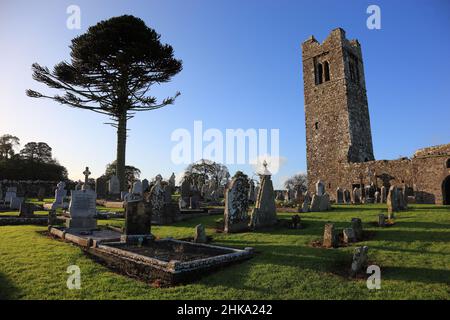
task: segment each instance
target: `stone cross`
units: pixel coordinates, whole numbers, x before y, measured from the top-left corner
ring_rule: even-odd
[[[90,178],[88,178],[91,173],[92,172],[90,172],[88,167],[86,167],[85,171],[83,173],[85,177],[85,181],[84,183],[83,190],[85,190],[89,189],[88,186],[88,179]]]

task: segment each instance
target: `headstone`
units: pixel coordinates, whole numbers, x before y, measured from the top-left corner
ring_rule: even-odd
[[[142,182],[139,180],[135,180],[132,187],[132,193],[133,195],[137,195],[142,196],[143,192]]]
[[[48,225],[50,226],[57,225],[59,222],[57,217],[56,210],[50,210],[48,216]]]
[[[319,212],[321,207],[321,199],[322,197],[316,194],[315,193],[312,197],[311,204],[309,210],[309,211],[314,212]]]
[[[252,178],[251,180],[250,178],[249,183],[248,200],[249,202],[253,204],[256,201],[255,184]]]
[[[120,187],[120,183],[118,177],[115,175],[114,175],[109,179],[108,188],[108,193],[111,195],[116,196],[120,195],[121,192]]]
[[[339,244],[339,240],[338,236],[335,232],[334,225],[330,223],[326,223],[324,229],[323,242],[323,246],[327,248],[332,248],[330,247],[337,248]]]
[[[86,167],[84,172],[83,173],[83,174],[85,177],[83,186],[83,190],[87,190],[90,189],[89,182],[89,175],[92,173],[90,172],[88,167]]]
[[[308,192],[306,192],[304,196],[304,198],[303,202],[301,206],[301,212],[305,213],[309,211],[311,199]]]
[[[3,200],[7,203],[11,203],[12,199],[17,197],[16,191],[10,191],[10,188],[8,188],[5,194],[5,200]]]
[[[144,192],[148,192],[149,190],[149,185],[150,187],[148,179],[143,179],[142,182],[142,191]]]
[[[145,203],[142,199],[138,200],[134,200],[130,201],[125,204],[125,222],[124,233],[121,237],[121,241],[134,243],[140,241],[138,242],[143,242],[139,239],[146,241],[153,238],[151,231],[151,210]]]
[[[35,208],[34,204],[30,203],[22,202],[20,205],[20,210],[19,217],[29,218],[34,216],[34,210]]]
[[[361,240],[363,239],[363,231],[362,222],[360,218],[352,218],[351,222],[351,226],[355,234],[355,238],[360,241]]]
[[[65,189],[65,182],[61,181],[57,184],[57,187],[55,191],[55,199],[53,203],[52,204],[52,209],[63,207],[63,203],[64,199],[67,195],[67,191]]]
[[[176,181],[176,177],[174,173],[173,172],[168,181],[170,186],[172,187],[172,190],[175,190],[176,184],[175,186]]]
[[[349,190],[345,189],[344,189],[343,193],[344,197],[344,203],[347,204],[351,204],[351,194]]]
[[[66,222],[68,228],[89,230],[96,229],[97,223],[95,218],[96,212],[96,195],[95,191],[88,189],[84,190],[73,190],[71,193],[71,200],[69,206],[70,219]]]
[[[315,186],[316,188],[316,193],[318,196],[322,196],[325,192],[325,187],[324,183],[320,180],[318,180]]]
[[[344,243],[349,243],[356,242],[356,237],[353,229],[351,228],[344,228],[343,231],[343,239]]]
[[[383,214],[379,214],[378,217],[378,226],[380,227],[384,227],[386,226],[386,222],[385,215]]]
[[[329,193],[324,193],[321,197],[320,195],[320,200],[319,211],[326,211],[331,209],[331,205],[330,198],[328,194]]]
[[[168,224],[174,222],[175,218],[175,213],[172,209],[171,200],[171,195],[169,191],[171,186],[167,186],[169,189],[167,190],[162,186],[161,181],[157,181],[152,187],[149,192],[147,200],[150,206],[152,214],[152,219],[155,223],[162,224]]]
[[[96,179],[95,184],[95,190],[98,198],[102,199],[105,198],[107,189],[106,188],[106,180],[104,177],[100,177]]]
[[[277,223],[277,218],[275,200],[275,196],[270,172],[267,169],[267,163],[265,160],[263,166],[264,164],[265,169],[263,174],[259,176],[261,180],[259,194],[258,192],[256,203],[251,215],[251,219],[250,226],[256,229],[260,227],[270,226]]]
[[[381,198],[381,203],[386,203],[387,199],[386,187],[384,186],[382,186],[380,190]]]
[[[391,186],[387,197],[388,219],[392,219],[395,218],[395,212],[397,212],[399,211],[398,202],[399,204],[398,197],[398,191],[396,187],[395,186]]]
[[[355,248],[355,249],[352,261],[350,273],[350,276],[355,277],[358,273],[363,272],[365,273],[365,268],[367,267],[368,257],[368,247],[366,246],[362,246],[364,247],[359,247]]]
[[[11,198],[10,205],[10,209],[15,210],[19,210],[22,203],[23,203],[24,199],[23,197],[13,197],[15,198]]]
[[[300,216],[297,214],[291,217],[292,228],[295,229],[296,229],[300,228],[300,224],[301,220]]]
[[[343,204],[344,202],[344,195],[342,189],[338,187],[336,191],[336,200],[337,204]]]
[[[355,187],[353,190],[353,203],[356,204],[360,204],[361,202],[361,196],[360,189]]]
[[[193,193],[191,197],[190,198],[190,209],[199,209],[200,207],[200,192],[198,191],[193,191]]]
[[[79,180],[75,186],[75,190],[82,190],[82,186],[83,187],[81,182]]]
[[[375,203],[381,203],[381,195],[379,191],[376,191],[375,194]]]
[[[224,227],[224,232],[231,233],[243,231],[248,229],[249,219],[248,213],[249,203],[249,198],[248,196],[250,187],[247,178],[242,176],[234,177],[225,193]]]
[[[200,224],[195,227],[195,231],[194,242],[197,243],[205,243],[207,242],[207,238],[204,226],[201,224]]]
[[[186,205],[189,206],[190,206],[190,198],[192,194],[191,185],[189,179],[187,179],[185,178],[181,184],[180,191],[181,198]]]

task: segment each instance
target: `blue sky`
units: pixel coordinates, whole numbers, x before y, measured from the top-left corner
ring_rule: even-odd
[[[132,14],[141,18],[162,36],[162,41],[173,45],[177,57],[183,60],[185,69],[170,82],[154,89],[158,96],[165,97],[179,90],[182,94],[173,106],[141,114],[129,122],[130,129],[127,148],[127,163],[142,169],[142,177],[150,178],[160,173],[165,177],[183,171],[184,165],[174,165],[171,160],[171,151],[175,144],[170,138],[173,131],[181,127],[193,131],[194,121],[201,120],[204,128],[231,129],[280,129],[280,156],[284,159],[279,173],[273,177],[277,187],[290,175],[306,170],[303,87],[300,44],[312,34],[321,42],[336,27],[345,28],[348,39],[357,38],[362,46],[374,148],[376,159],[392,159],[401,156],[411,156],[417,148],[450,142],[450,36],[450,1],[285,1],[250,0],[107,1],[13,1],[0,2],[0,134],[9,133],[19,136],[23,145],[30,141],[46,141],[53,149],[54,156],[69,170],[69,176],[74,179],[81,178],[85,166],[89,166],[94,177],[102,175],[106,164],[115,158],[116,137],[114,128],[103,124],[108,118],[91,112],[69,108],[52,101],[27,98],[24,93],[27,88],[47,91],[42,85],[32,80],[30,66],[35,62],[51,67],[60,61],[69,59],[69,41],[98,21],[122,14]],[[381,30],[369,30],[366,26],[367,8],[371,3],[381,7]],[[67,8],[72,3],[81,8],[81,30],[66,29]],[[229,165],[230,171],[241,169],[250,174],[255,170],[249,165]]]

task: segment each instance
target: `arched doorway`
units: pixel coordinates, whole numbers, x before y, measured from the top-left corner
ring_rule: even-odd
[[[447,176],[446,179],[445,178],[442,185],[443,199],[443,204],[446,205],[450,205],[450,176]]]

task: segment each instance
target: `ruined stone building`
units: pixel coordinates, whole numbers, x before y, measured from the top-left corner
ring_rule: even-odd
[[[361,47],[357,40],[347,40],[343,29],[337,27],[321,44],[312,36],[302,44],[307,155],[307,169],[310,193],[314,191],[314,185],[319,179],[325,182],[326,188],[333,200],[336,196],[335,192],[338,187],[349,190],[372,184],[379,190],[383,185],[387,187],[394,185],[406,189],[410,196],[415,196],[415,200],[420,203],[450,204],[450,144],[426,148],[416,151],[413,157],[394,160],[375,160],[373,149]]]

